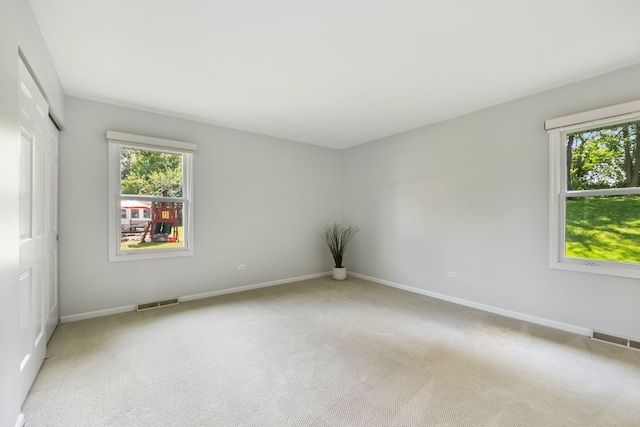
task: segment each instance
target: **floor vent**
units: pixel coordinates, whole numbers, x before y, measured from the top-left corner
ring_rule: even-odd
[[[601,332],[593,331],[592,338],[595,339],[622,346],[640,350],[640,341],[633,340],[608,334],[603,333]]]
[[[175,305],[179,303],[179,299],[177,298],[173,298],[171,299],[163,300],[159,301],[143,303],[137,304],[137,311],[141,311],[156,308],[172,305]]]

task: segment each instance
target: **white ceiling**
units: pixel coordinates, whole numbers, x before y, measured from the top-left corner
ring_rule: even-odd
[[[317,0],[30,0],[66,94],[143,109],[214,124],[338,149],[348,147],[460,115],[640,62],[640,0]]]

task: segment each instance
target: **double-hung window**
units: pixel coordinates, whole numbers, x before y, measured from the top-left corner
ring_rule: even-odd
[[[197,147],[190,143],[111,131],[107,131],[109,162],[109,261],[117,261],[193,255],[193,180],[192,175],[193,157]]]
[[[550,136],[550,267],[570,270],[640,278],[640,100],[546,121],[545,126]]]

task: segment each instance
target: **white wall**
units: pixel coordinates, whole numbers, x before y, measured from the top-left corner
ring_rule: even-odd
[[[218,127],[186,120],[71,97],[66,99],[67,129],[61,133],[60,273],[61,317],[130,305],[159,298],[190,295],[330,271],[330,254],[314,230],[328,221],[339,220],[341,195],[340,151]],[[106,129],[197,143],[198,147],[194,160],[195,256],[189,257],[108,263],[107,156]],[[238,271],[238,264],[246,264],[246,270]]]
[[[542,123],[547,119],[640,98],[640,66],[636,66],[447,121],[351,148],[343,151],[343,221],[359,225],[361,230],[354,241],[349,264],[351,270],[370,277],[570,325],[640,338],[640,280],[548,269],[548,138]],[[448,278],[447,271],[456,271],[457,278]]]
[[[63,91],[27,0],[1,0],[0,5],[0,145],[2,154],[0,158],[0,196],[3,206],[0,210],[0,224],[2,224],[2,236],[0,240],[0,426],[14,426],[20,414],[20,404],[16,391],[19,387],[18,377],[20,360],[19,349],[20,338],[18,332],[19,323],[18,252],[19,233],[18,225],[19,155],[18,77],[19,49],[21,50],[34,71],[54,112],[60,120],[64,120]]]

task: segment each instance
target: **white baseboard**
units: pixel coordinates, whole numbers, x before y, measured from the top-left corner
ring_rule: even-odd
[[[191,295],[183,296],[178,298],[180,302],[184,302],[194,300],[212,297],[227,294],[241,292],[261,288],[317,278],[333,274],[330,272],[323,272],[314,274],[284,279],[225,289]],[[61,317],[59,322],[64,323],[104,316],[132,311],[136,311],[136,305],[126,306],[71,315]]]
[[[15,427],[22,427],[25,425],[25,421],[24,414],[22,413],[20,413],[16,422]]]
[[[222,295],[246,291],[261,288],[279,285],[294,282],[312,279],[333,274],[330,272],[323,272],[325,273],[320,273],[280,280],[249,285],[219,290],[203,293],[185,296],[179,298],[181,302],[212,297]]]
[[[127,312],[134,311],[136,310],[136,305],[126,306],[113,308],[77,314],[65,316],[60,316],[60,323],[64,323],[71,322],[93,318],[100,317]]]
[[[488,312],[520,320],[553,328],[589,337],[592,335],[592,330],[577,326],[516,312],[467,300],[408,286],[356,273],[349,273],[349,275],[367,280],[384,285],[396,288],[461,305]]]

